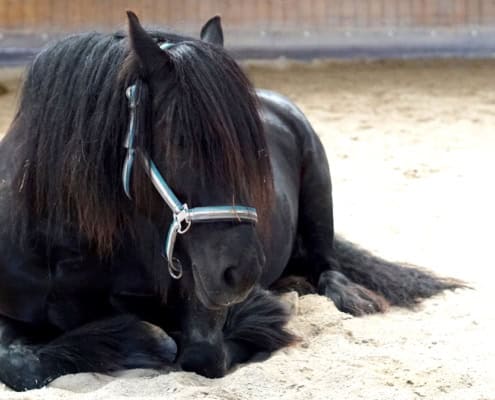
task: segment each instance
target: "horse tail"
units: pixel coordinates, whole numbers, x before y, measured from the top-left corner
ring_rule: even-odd
[[[418,304],[421,300],[428,298],[447,290],[453,290],[459,288],[468,288],[467,284],[457,279],[440,277],[424,269],[415,266],[387,261],[336,235],[334,243],[336,270],[341,272],[345,277],[384,298],[390,305],[411,308]]]

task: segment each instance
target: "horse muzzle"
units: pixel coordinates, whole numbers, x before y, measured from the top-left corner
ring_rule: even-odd
[[[230,266],[221,270],[214,276],[201,274],[197,266],[193,263],[192,272],[194,283],[195,293],[201,303],[208,309],[216,310],[237,304],[245,300],[257,282],[261,274],[261,267],[253,268],[247,273],[241,270],[236,267]]]

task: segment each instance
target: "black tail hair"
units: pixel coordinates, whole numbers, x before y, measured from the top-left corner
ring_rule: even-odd
[[[338,236],[334,240],[335,256],[337,263],[336,268],[349,279],[381,295],[392,305],[412,308],[422,300],[433,296],[447,290],[470,287],[465,283],[456,279],[439,277],[432,273],[419,267],[387,261]]]

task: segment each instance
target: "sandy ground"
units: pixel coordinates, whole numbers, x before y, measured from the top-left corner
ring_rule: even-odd
[[[454,399],[495,399],[495,315],[492,296],[494,285],[493,237],[495,193],[493,186],[495,139],[495,61],[444,61],[438,62],[315,63],[307,67],[280,62],[270,67],[250,63],[246,68],[259,86],[281,91],[297,102],[310,119],[325,144],[331,164],[334,183],[336,226],[340,233],[385,257],[426,266],[442,274],[469,280],[475,289],[451,293],[429,300],[416,312],[394,309],[384,315],[356,318],[338,312],[330,301],[317,296],[289,297],[297,310],[290,327],[305,339],[301,345],[278,352],[265,362],[243,366],[223,379],[211,380],[184,372],[128,371],[110,376],[82,374],[60,378],[45,389],[19,394],[0,386],[0,399],[242,399]],[[0,122],[2,131],[11,115],[18,70],[1,73],[12,93],[1,96]]]

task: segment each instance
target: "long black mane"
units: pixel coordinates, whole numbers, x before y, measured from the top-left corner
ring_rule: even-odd
[[[138,134],[138,145],[156,158],[166,159],[164,174],[174,188],[181,179],[175,173],[184,160],[195,167],[202,178],[201,184],[232,188],[232,202],[244,201],[266,214],[271,206],[272,178],[264,134],[257,110],[257,100],[251,85],[236,63],[221,48],[193,39],[180,40],[177,36],[153,31],[152,36],[157,42],[182,41],[168,50],[173,65],[164,72],[166,79],[160,87],[152,86],[143,74],[129,47],[127,35],[90,33],[70,37],[42,51],[29,67],[23,86],[19,108],[9,134],[22,134],[17,157],[17,174],[13,183],[23,222],[45,221],[46,235],[54,240],[64,235],[67,228],[74,229],[88,239],[102,254],[109,253],[119,232],[131,226],[136,206],[125,197],[121,184],[121,170],[125,154],[122,144],[126,133],[129,112],[125,92],[127,86],[139,81],[141,85],[143,131]],[[138,204],[145,205],[152,188],[141,168],[134,168],[133,189]]]

